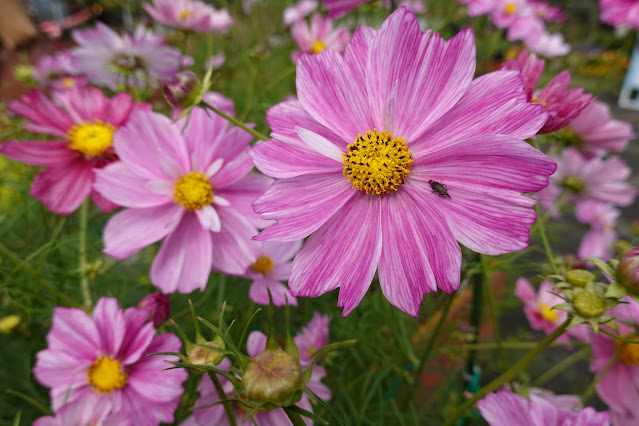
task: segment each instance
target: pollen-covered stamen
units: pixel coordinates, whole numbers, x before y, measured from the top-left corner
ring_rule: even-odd
[[[69,137],[69,142],[68,147],[89,157],[98,157],[104,154],[106,150],[112,147],[113,138],[113,134],[115,130],[114,126],[108,123],[104,123],[98,119],[93,122],[88,122],[74,125],[67,133]]]
[[[197,172],[191,172],[183,176],[175,183],[174,200],[175,202],[184,206],[187,210],[192,211],[200,209],[205,206],[211,204],[213,200],[213,190],[212,186],[204,174]]]
[[[251,271],[258,273],[265,275],[269,273],[274,268],[274,263],[272,259],[266,255],[261,256],[263,257],[259,257],[253,265],[251,265]]]
[[[120,389],[126,386],[127,382],[127,376],[126,372],[122,370],[121,362],[105,356],[101,356],[88,368],[87,380],[89,385],[91,385],[96,392],[105,393],[109,393],[117,389]]]
[[[392,134],[388,132],[378,132],[376,129],[372,131],[367,131],[365,136],[359,135],[354,143],[348,145],[349,153],[342,153],[344,166],[343,173],[354,187],[369,194],[384,195],[392,190],[396,191],[398,186],[404,183],[404,179],[410,172],[413,160],[412,155],[406,146],[406,142],[400,137],[393,138]]]
[[[314,54],[318,53],[323,50],[324,50],[326,46],[325,45],[322,41],[318,40],[317,40],[313,43],[310,54],[311,53]]]

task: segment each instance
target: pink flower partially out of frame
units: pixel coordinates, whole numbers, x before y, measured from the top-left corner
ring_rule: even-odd
[[[117,128],[124,126],[133,112],[151,109],[149,104],[135,103],[129,94],[119,93],[112,99],[107,98],[98,88],[78,88],[54,93],[53,101],[40,92],[33,90],[19,101],[14,101],[9,104],[9,109],[31,121],[23,127],[28,131],[54,136],[56,140],[13,141],[0,145],[0,153],[14,160],[46,168],[36,176],[31,189],[31,195],[39,200],[50,210],[58,214],[67,215],[74,211],[89,195],[100,209],[107,212],[119,206],[104,198],[92,188],[95,170],[118,160],[112,146],[113,134]]]
[[[535,219],[534,202],[520,194],[544,189],[556,167],[554,162],[522,140],[535,135],[548,116],[543,107],[527,102],[519,73],[499,71],[474,79],[475,49],[472,30],[464,30],[446,43],[438,34],[421,31],[415,15],[402,7],[387,18],[378,31],[362,25],[343,54],[327,50],[300,58],[297,68],[297,92],[300,100],[280,103],[267,112],[273,139],[256,144],[250,152],[258,169],[278,180],[253,206],[263,219],[280,221],[255,238],[266,241],[294,241],[311,235],[294,260],[289,285],[293,295],[316,297],[340,286],[338,303],[346,316],[359,304],[377,271],[383,293],[392,304],[411,315],[417,315],[424,293],[437,290],[456,291],[460,281],[461,253],[458,241],[473,250],[492,255],[521,250],[528,246],[529,228]]]
[[[619,209],[613,207],[613,205],[596,200],[586,200],[577,204],[575,208],[575,217],[582,223],[590,225],[590,230],[585,234],[580,243],[578,251],[578,258],[583,259],[591,257],[595,257],[606,261],[612,258],[613,252],[613,243],[618,239],[614,227],[617,219],[621,213]]]
[[[639,3],[635,0],[600,0],[599,4],[601,21],[614,26],[624,26],[639,29]]]
[[[103,236],[105,253],[120,259],[127,258],[144,247],[163,239],[163,243],[151,267],[150,278],[152,283],[166,293],[178,291],[184,293],[205,288],[212,268],[228,274],[239,275],[244,273],[260,254],[259,244],[250,240],[259,228],[270,223],[258,218],[250,204],[269,187],[273,180],[260,174],[250,173],[254,166],[248,154],[248,145],[252,138],[248,132],[231,126],[222,117],[194,107],[189,118],[174,122],[159,113],[139,112],[115,135],[114,146],[121,161],[105,168],[97,174],[95,188],[105,197],[127,208],[113,216],[105,227]]]
[[[300,51],[296,51],[291,54],[292,61],[296,63],[301,55],[305,53],[315,54],[325,49],[333,50],[341,52],[350,38],[350,33],[346,27],[340,26],[334,29],[332,19],[322,17],[319,13],[312,15],[310,26],[304,20],[300,20],[295,23],[291,30],[291,34],[294,40],[300,49]]]
[[[118,414],[136,425],[157,425],[162,422],[169,423],[174,420],[173,413],[177,407],[183,391],[181,383],[187,378],[187,372],[182,369],[165,370],[172,361],[179,361],[177,356],[147,356],[152,353],[163,352],[180,352],[181,341],[173,334],[157,334],[152,322],[147,321],[148,313],[133,307],[123,311],[115,298],[101,298],[95,306],[92,317],[82,310],[73,308],[54,308],[53,325],[47,336],[48,348],[38,353],[33,373],[38,381],[51,389],[52,408],[56,412],[69,403],[95,394],[100,398],[95,406],[111,405],[111,414]]]
[[[216,32],[227,33],[229,28],[233,25],[233,20],[227,10],[218,10],[202,1],[196,0],[152,0],[151,4],[146,3],[142,6],[152,18],[161,23],[168,26],[203,32]]]

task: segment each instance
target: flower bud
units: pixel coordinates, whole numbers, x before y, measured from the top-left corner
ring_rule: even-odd
[[[171,311],[170,300],[166,295],[159,293],[152,293],[141,300],[138,305],[138,309],[143,310],[148,312],[148,321],[152,321],[156,327],[165,322],[170,316]]]
[[[622,286],[631,294],[636,296],[639,295],[639,247],[634,247],[627,251],[621,256],[616,273],[616,281]]]
[[[175,108],[184,108],[193,104],[201,88],[201,85],[196,75],[189,71],[182,71],[170,82],[164,86],[164,94],[169,105]]]
[[[578,314],[585,318],[595,318],[605,314],[605,301],[603,298],[596,294],[584,291],[574,295],[573,305]]]
[[[217,350],[210,348],[199,346],[193,346],[188,354],[187,361],[188,363],[198,365],[205,365],[211,363],[217,365],[223,360],[224,354]],[[218,336],[212,341],[203,342],[198,344],[215,347],[222,349],[226,348],[224,341]]]
[[[566,271],[565,276],[566,281],[574,286],[581,287],[585,287],[588,282],[594,282],[595,276],[590,272],[585,270],[577,269]]]
[[[293,402],[290,400],[299,389],[301,381],[301,368],[299,362],[291,355],[279,349],[267,350],[252,359],[244,372],[242,382],[247,396],[250,400],[258,402],[272,402],[281,405],[288,405]]]

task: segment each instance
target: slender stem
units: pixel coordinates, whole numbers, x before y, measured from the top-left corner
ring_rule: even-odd
[[[542,217],[539,202],[535,206],[536,213],[538,218],[537,222],[539,229],[541,238],[550,264],[555,274],[559,274],[559,271],[555,262],[555,259],[548,241],[545,229],[544,221]]]
[[[590,346],[586,346],[581,350],[574,353],[564,359],[551,368],[532,382],[531,385],[537,387],[541,386],[548,381],[553,378],[558,374],[562,373],[566,368],[585,357],[589,354],[590,350]]]
[[[466,344],[462,345],[444,346],[437,348],[432,352],[439,353],[441,352],[445,353],[469,350],[496,350],[501,346],[502,349],[524,350],[533,348],[537,346],[539,342],[503,342],[499,344],[495,342],[481,342],[483,343]],[[554,343],[548,346],[564,346],[569,345],[566,343]]]
[[[484,283],[483,274],[478,272],[471,274],[472,292],[472,304],[470,316],[470,323],[472,331],[473,331],[471,343],[478,343],[481,318],[483,303],[482,299]],[[472,348],[468,354],[466,365],[466,372],[469,376],[473,375],[476,358],[476,351]],[[477,252],[472,256],[474,261],[478,260],[479,254]]]
[[[15,263],[18,268],[24,270],[37,280],[37,282],[54,294],[68,306],[75,307],[80,307],[73,299],[62,293],[52,284],[42,277],[38,272],[34,270],[22,259],[1,243],[0,244],[0,253],[1,253]]]
[[[489,313],[492,321],[494,338],[497,344],[497,348],[499,359],[499,363],[502,370],[506,369],[506,365],[499,325],[498,316],[493,293],[493,287],[490,283],[488,276],[487,256],[480,254],[480,262],[483,276],[485,297]]]
[[[455,411],[445,424],[445,426],[450,426],[454,425],[458,418],[470,408],[479,400],[491,391],[495,390],[513,378],[531,362],[556,339],[563,334],[570,322],[570,317],[550,334],[546,336],[543,340],[539,342],[537,346],[522,358],[508,370],[477,392]]]
[[[203,100],[199,104],[221,116],[235,125],[241,128],[250,133],[257,138],[263,140],[268,140],[269,138],[261,133],[249,127],[245,124],[238,120],[226,114]]]
[[[86,258],[87,254],[87,238],[88,216],[88,212],[89,200],[87,199],[82,204],[79,211],[79,262],[80,284],[82,292],[84,305],[88,307],[92,306],[92,301],[90,285],[87,273],[87,262]]]
[[[583,393],[581,398],[581,402],[584,406],[594,393],[597,385],[615,364],[618,360],[622,348],[621,344],[617,349],[615,353],[611,358],[606,364],[603,369],[599,371],[593,380],[588,387]]]
[[[227,400],[228,398],[215,372],[209,371],[208,374],[213,382],[220,400],[223,401],[223,406],[230,426],[237,426],[236,418],[231,405],[231,402]]]
[[[439,319],[435,326],[422,355],[414,377],[413,387],[411,393],[411,397],[406,401],[408,402],[412,401],[414,397],[420,382],[421,375],[427,360],[433,349],[435,342],[437,339],[448,314],[456,293],[452,293],[444,306]]]
[[[284,409],[285,412],[289,419],[293,425],[294,426],[305,426],[306,424],[299,413],[292,411],[293,410]]]

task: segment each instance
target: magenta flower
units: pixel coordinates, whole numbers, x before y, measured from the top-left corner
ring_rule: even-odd
[[[164,238],[164,242],[153,263],[150,273],[151,282],[166,293],[178,291],[184,293],[205,288],[212,267],[227,274],[241,275],[260,254],[259,244],[250,240],[258,229],[268,223],[260,219],[252,210],[251,203],[270,186],[272,180],[262,175],[249,173],[254,166],[246,150],[252,135],[238,128],[231,128],[223,118],[194,107],[185,128],[185,118],[175,124],[163,115],[150,112],[140,112],[115,135],[114,147],[122,162],[107,166],[97,174],[95,189],[108,199],[128,208],[111,217],[104,230],[104,253],[123,260],[143,248]]]
[[[568,126],[563,129],[564,134],[574,146],[582,151],[588,156],[593,156],[597,154],[603,154],[607,151],[620,152],[624,151],[629,141],[634,139],[635,135],[630,124],[612,118],[610,112],[608,105],[594,99],[576,118],[569,122]]]
[[[401,7],[384,22],[379,31],[363,26],[354,35],[343,56],[331,50],[301,57],[297,67],[297,90],[300,101],[283,102],[267,111],[273,139],[255,145],[251,154],[259,170],[279,180],[253,205],[263,219],[280,221],[255,237],[260,240],[295,241],[312,233],[294,260],[289,285],[293,295],[315,297],[341,286],[338,303],[348,315],[365,295],[377,269],[382,290],[392,304],[412,315],[417,315],[424,294],[440,288],[449,293],[459,288],[461,252],[457,241],[478,252],[496,254],[519,250],[528,246],[529,228],[535,218],[532,201],[519,193],[537,191],[544,187],[556,164],[522,140],[535,134],[548,117],[542,107],[527,102],[518,73],[498,71],[472,80],[475,67],[475,49],[472,31],[465,30],[446,43],[436,34],[422,32],[414,14]]]
[[[578,220],[582,223],[590,225],[590,230],[584,236],[581,241],[578,251],[578,258],[585,259],[591,257],[599,258],[606,261],[612,258],[613,252],[613,244],[616,240],[617,236],[614,227],[617,219],[620,215],[621,211],[610,204],[595,200],[586,200],[577,204],[575,210],[575,214]]]
[[[639,29],[639,3],[635,0],[600,0],[599,4],[600,10],[600,19],[604,22],[614,26],[627,26],[635,29]]]
[[[98,392],[87,392],[81,397],[74,400],[63,406],[56,412],[54,417],[50,416],[38,418],[34,423],[33,426],[82,426],[86,425],[99,426],[133,426],[131,419],[124,411],[112,414],[113,403],[107,399],[105,400]]]
[[[523,278],[519,278],[516,282],[515,294],[524,304],[524,312],[533,330],[542,330],[548,335],[566,320],[567,316],[566,312],[552,309],[553,306],[564,302],[564,300],[552,293],[553,289],[553,284],[547,281],[543,281],[540,286],[537,293],[527,280]],[[568,336],[565,332],[559,339],[568,340]]]
[[[298,306],[296,298],[292,296],[287,286],[281,282],[289,279],[293,256],[298,252],[302,244],[301,240],[292,242],[265,242],[261,244],[262,252],[254,261],[242,276],[249,279],[253,280],[249,292],[249,297],[255,303],[263,305],[269,305],[269,300],[268,291],[270,290],[273,302],[277,306],[285,306],[287,299],[289,305]]]
[[[169,319],[171,311],[170,299],[165,295],[161,293],[151,293],[142,299],[137,305],[138,309],[142,310],[147,312],[147,320],[152,322],[156,327],[159,326]]]
[[[606,412],[597,412],[592,407],[587,407],[573,411],[567,411],[559,409],[549,401],[532,393],[529,399],[505,390],[490,393],[477,403],[480,413],[490,426],[510,425],[515,426],[605,426],[610,425],[610,414]]]
[[[529,54],[524,50],[519,55],[517,59],[509,60],[502,64],[500,68],[504,69],[520,71],[524,80],[524,86],[530,101],[536,104],[541,104],[550,114],[548,120],[539,133],[550,133],[563,127],[580,114],[582,110],[590,104],[592,96],[583,92],[582,88],[567,89],[570,84],[570,71],[564,71],[555,76],[544,88],[533,93],[543,69],[545,61],[537,58],[535,54]]]
[[[304,53],[315,54],[325,49],[333,50],[341,52],[350,39],[350,33],[346,27],[340,26],[334,29],[332,19],[323,17],[319,14],[312,15],[310,27],[304,20],[300,20],[295,23],[291,30],[291,34],[294,40],[300,49],[300,51],[296,51],[291,54],[292,61],[296,64],[300,56]]]
[[[152,4],[144,3],[143,7],[153,19],[164,25],[174,27],[201,32],[214,32],[227,33],[229,28],[233,25],[233,20],[227,10],[218,10],[211,6],[199,0],[152,0]]]
[[[286,8],[283,13],[283,25],[287,27],[296,22],[305,18],[309,14],[317,8],[318,4],[317,0],[300,0],[297,4],[291,7]]]
[[[119,206],[104,198],[92,189],[95,170],[117,160],[112,147],[113,132],[124,124],[135,111],[151,109],[149,104],[134,103],[130,95],[122,93],[116,95],[113,99],[109,99],[97,88],[78,88],[55,93],[53,101],[40,92],[33,90],[19,101],[14,101],[9,104],[10,110],[28,119],[31,123],[24,125],[25,129],[33,132],[54,136],[58,140],[16,141],[0,144],[0,152],[13,160],[47,168],[36,176],[31,189],[31,195],[39,200],[50,210],[58,214],[67,215],[71,213],[90,195],[95,202],[105,213]]]
[[[545,1],[537,0],[528,0],[529,5],[533,7],[535,15],[541,19],[545,21],[550,22],[560,23],[565,21],[565,16],[560,6],[552,6]]]
[[[187,377],[186,371],[180,369],[164,370],[180,358],[169,356],[146,356],[158,352],[179,352],[181,344],[178,338],[171,334],[156,334],[153,324],[147,321],[147,313],[135,308],[121,309],[115,298],[101,298],[95,306],[92,318],[82,309],[55,307],[52,328],[47,336],[48,348],[38,353],[33,373],[39,382],[50,388],[53,410],[57,412],[64,404],[95,395],[99,396],[98,406],[111,405],[111,413],[123,416],[136,425],[157,425],[161,422],[173,422],[173,411],[177,408],[183,389],[181,384]]]
[[[182,56],[181,52],[166,45],[161,35],[155,34],[142,27],[138,27],[134,34],[121,36],[106,25],[98,22],[94,29],[80,30],[73,30],[72,37],[80,45],[70,50],[72,65],[77,73],[84,74],[95,84],[107,86],[114,91],[118,85],[130,87],[145,87],[147,79],[155,87],[159,81],[168,81],[175,77],[180,66]]]
[[[322,0],[323,5],[327,9],[329,18],[336,18],[340,17],[344,15],[354,8],[362,4],[367,2],[369,0]]]

